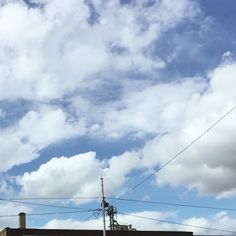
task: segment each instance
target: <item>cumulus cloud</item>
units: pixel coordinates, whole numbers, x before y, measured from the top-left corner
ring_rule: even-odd
[[[94,157],[85,160],[91,161],[91,165],[87,165],[83,167],[87,174],[97,169],[96,175],[91,177],[84,187],[84,192],[74,190],[75,179],[70,177],[71,185],[67,191],[73,195],[97,195],[94,190],[99,183],[97,181],[101,175],[108,176],[115,174],[117,178],[106,178],[112,182],[106,185],[109,186],[108,193],[112,193],[112,189],[120,189],[125,182],[127,175],[132,173],[132,169],[151,169],[155,166],[163,164],[205,130],[222,115],[233,106],[235,101],[234,85],[235,63],[221,65],[211,72],[208,79],[200,78],[189,81],[185,80],[180,83],[173,83],[162,85],[148,86],[138,91],[127,92],[119,102],[110,103],[102,107],[83,99],[77,100],[80,114],[86,122],[84,123],[70,122],[63,110],[43,110],[39,113],[32,111],[28,113],[22,118],[14,132],[9,128],[3,131],[1,135],[3,145],[2,158],[8,157],[2,166],[2,170],[6,170],[15,165],[27,162],[37,157],[38,151],[50,144],[65,138],[88,133],[93,136],[104,134],[115,137],[134,132],[138,133],[155,134],[155,138],[147,142],[143,149],[135,152],[127,152],[120,156],[104,161]],[[233,111],[229,116],[197,143],[183,153],[181,157],[159,173],[156,177],[158,187],[168,184],[173,187],[185,186],[190,190],[197,190],[200,195],[211,195],[219,198],[235,196],[236,192],[234,180],[235,150],[233,141],[235,132],[234,117]],[[63,169],[64,175],[69,175],[72,163],[79,161],[78,169],[85,165],[78,160],[84,159],[79,156],[68,158],[59,157],[41,166],[37,171],[25,174],[22,178],[20,183],[23,187],[23,191],[26,196],[34,185],[34,181],[43,185],[49,180],[53,181],[55,169],[52,168],[52,163],[60,169],[60,165],[68,168]],[[45,190],[44,196],[58,194],[58,188]],[[95,106],[94,115],[86,116],[91,106]],[[43,177],[43,169],[49,165],[49,174]],[[41,176],[44,181],[40,182]],[[194,174],[192,170],[194,165]]]
[[[151,85],[145,82],[138,84],[126,80],[125,87],[119,100],[111,101],[105,101],[102,105],[91,99],[86,99],[80,96],[73,97],[71,100],[71,106],[77,115],[85,118],[91,125],[89,131],[92,136],[104,136],[110,138],[117,138],[127,134],[134,134],[137,138],[139,135],[150,134],[162,134],[174,129],[180,125],[188,105],[187,101],[192,99],[192,97],[197,96],[204,91],[207,85],[203,78],[194,78],[191,80],[186,78],[181,81],[176,83],[172,83]],[[92,113],[88,112],[92,109]]]
[[[200,226],[207,228],[220,229],[228,231],[234,231],[234,226],[236,222],[236,219],[231,217],[225,212],[219,212],[218,214],[212,215],[208,217],[191,217],[193,218],[185,219],[182,224],[186,224]],[[188,227],[188,229],[192,231],[196,234],[217,234],[217,230],[204,229],[191,227]],[[225,234],[231,234],[233,233],[227,232],[222,233]],[[218,235],[220,232],[221,231],[218,231]]]
[[[1,30],[0,41],[0,101],[22,99],[42,101],[58,98],[64,98],[64,94],[93,87],[101,83],[92,76],[103,71],[108,74],[112,71],[151,71],[165,66],[165,62],[157,56],[153,56],[150,47],[163,33],[175,27],[187,19],[194,19],[199,13],[199,8],[197,4],[187,1],[182,1],[173,6],[170,1],[154,2],[151,7],[143,1],[139,1],[134,4],[122,4],[118,1],[77,1],[73,0],[65,1],[40,1],[33,1],[35,7],[30,7],[23,1],[4,1],[0,10]],[[146,96],[149,92],[153,97],[163,89],[166,93],[174,93],[172,86],[156,86],[148,88],[140,93],[125,94],[121,102],[112,104],[106,106],[94,104],[85,98],[81,99],[73,112],[77,113],[75,120],[61,109],[52,107],[38,111],[34,109],[30,110],[15,124],[1,130],[0,139],[3,145],[0,152],[3,163],[0,171],[6,171],[14,166],[29,162],[38,156],[38,152],[52,143],[65,139],[88,133],[93,136],[100,136],[119,137],[129,132],[144,133],[156,132],[160,127],[154,119],[162,106],[168,102],[161,94],[162,105],[155,103],[149,107],[150,97]],[[168,111],[160,118],[160,122],[171,116],[175,112],[170,106]],[[192,84],[184,83],[183,90],[192,91]],[[143,108],[147,114],[147,118],[141,118]],[[157,113],[153,114],[149,113],[148,109],[156,109]],[[132,122],[129,118],[130,114],[136,114]],[[76,104],[76,98],[72,98],[73,103]],[[182,96],[191,96],[188,92]],[[94,109],[95,116],[90,113]],[[5,113],[1,112],[1,119]],[[97,17],[93,18],[96,12]]]
[[[207,217],[199,217],[189,218],[182,220],[178,221],[178,217],[175,212],[169,212],[147,211],[141,212],[131,212],[126,215],[122,215],[118,214],[118,223],[127,225],[130,224],[138,230],[155,230],[172,231],[189,231],[195,234],[207,234],[211,235],[222,234],[221,231],[206,229],[208,228],[219,229],[233,231],[236,221],[236,219],[229,216],[225,212],[221,212]],[[49,221],[43,228],[63,228],[90,229],[102,229],[102,219],[100,218],[86,221],[86,222],[75,220],[69,218],[65,220],[61,219],[54,219]],[[204,227],[202,228],[194,227],[175,224],[171,224],[163,221],[169,221],[190,225]],[[224,234],[232,234],[229,232],[224,232]],[[144,219],[145,217],[150,219]],[[109,225],[108,221],[106,225]]]
[[[235,196],[236,190],[235,182],[233,180],[235,177],[235,156],[236,152],[234,143],[236,126],[234,121],[236,115],[234,111],[200,140],[183,153],[179,159],[174,162],[157,174],[156,178],[158,185],[170,184],[172,186],[186,186],[190,189],[196,189],[200,195],[208,194],[219,198]],[[191,99],[185,102],[186,107],[182,121],[177,129],[164,135],[160,138],[158,137],[147,143],[143,150],[143,158],[144,164],[151,166],[157,164],[161,165],[174,156],[179,151],[206,130],[217,120],[235,105],[235,94],[233,90],[235,81],[236,63],[231,64],[221,65],[209,74],[209,85],[204,93],[193,96]]]
[[[86,222],[70,219],[70,218],[65,220],[61,219],[54,219],[50,221],[45,225],[44,224],[43,228],[62,228],[63,226],[67,228],[86,229],[96,229],[101,230],[103,226],[102,218],[99,217],[98,219],[94,219],[86,221]],[[132,226],[138,230],[157,230],[159,227],[159,230],[170,230],[170,225],[168,224],[161,224],[157,222],[151,221],[146,220],[138,218],[132,216],[119,214],[118,216],[118,220],[119,224],[129,225],[132,224]],[[147,217],[157,219],[166,219],[171,218],[175,216],[175,212],[169,212],[147,211],[142,211],[144,212],[128,213],[131,215],[135,215],[143,217]],[[109,222],[107,219],[107,227],[109,226]]]
[[[5,0],[0,2],[0,76],[0,102],[24,99],[33,102],[36,107],[30,109],[14,123],[0,129],[0,172],[6,172],[14,166],[29,162],[38,157],[40,151],[53,143],[80,135],[88,135],[94,138],[125,138],[156,137],[147,142],[143,149],[127,152],[102,161],[95,153],[90,152],[69,157],[56,157],[41,165],[35,171],[21,174],[17,179],[21,196],[43,196],[47,197],[70,196],[100,196],[100,175],[106,179],[106,195],[114,195],[124,191],[126,181],[135,169],[147,171],[163,164],[206,129],[235,104],[235,89],[236,65],[229,51],[222,56],[222,64],[210,72],[208,76],[186,78],[173,82],[159,83],[159,71],[176,59],[174,54],[166,61],[154,51],[162,35],[188,21],[194,21],[201,13],[199,6],[193,1],[182,0],[173,4],[172,0],[158,1],[132,1],[123,4],[117,0],[104,1],[100,0],[81,1],[73,0],[32,0],[33,8],[22,1],[12,0]],[[174,187],[184,186],[190,190],[197,190],[199,195],[209,195],[219,198],[236,197],[235,172],[235,113],[232,112],[227,118],[187,151],[177,160],[156,175],[157,187],[168,185]],[[226,214],[222,213],[208,218],[195,218],[187,219],[183,222],[213,227],[213,223],[222,227],[226,226],[231,228],[235,221]],[[155,223],[140,224],[127,216],[122,216],[123,222],[129,221],[146,229],[171,229],[170,225]],[[47,223],[48,227],[58,227],[62,224],[74,227],[79,222],[71,219],[64,221],[56,219]],[[167,218],[163,213],[153,212],[139,212],[145,216]],[[1,181],[0,192],[12,191],[5,181]],[[0,121],[8,118],[8,110],[0,108]],[[135,80],[128,78],[132,73],[140,75]],[[88,223],[88,228],[98,224],[95,220]],[[184,50],[174,49],[178,55]],[[176,225],[172,229],[179,229]]]
[[[22,1],[7,1],[0,9],[0,19],[2,23],[0,27],[1,34],[0,39],[0,71],[1,75],[0,88],[0,100],[23,98],[29,100],[37,100],[59,98],[83,86],[92,86],[92,76],[103,71],[109,74],[112,70],[114,74],[116,70],[127,71],[133,70],[140,71],[148,71],[165,67],[165,62],[157,56],[154,57],[148,48],[162,34],[187,19],[193,19],[199,12],[198,6],[192,2],[184,0],[173,5],[171,1],[157,1],[151,6],[145,5],[145,1],[139,1],[135,4],[122,4],[118,1],[77,1],[73,0],[51,1],[42,1],[31,1],[44,7],[31,8]],[[92,16],[97,13],[97,19]]]
[[[51,159],[50,161],[42,165],[38,170],[31,173],[26,173],[19,179],[19,183],[24,186],[23,187],[22,191],[24,195],[28,196],[33,193],[36,196],[74,196],[78,195],[87,196],[97,196],[99,191],[99,178],[101,175],[102,168],[104,164],[98,160],[95,159],[95,153],[88,153],[79,155],[69,158],[64,157],[56,158]],[[55,179],[60,179],[60,181],[55,181]]]
[[[1,128],[0,139],[2,146],[0,151],[1,171],[6,171],[17,165],[29,162],[38,157],[38,152],[51,144],[65,139],[87,134],[93,137],[106,137],[110,138],[151,135],[156,137],[147,142],[144,148],[105,160],[101,160],[93,153],[78,154],[72,157],[56,157],[40,166],[36,171],[18,176],[18,183],[21,187],[21,194],[29,197],[32,192],[37,196],[57,196],[61,194],[71,196],[99,196],[99,179],[102,174],[107,180],[107,194],[113,194],[123,190],[124,184],[130,174],[136,169],[148,170],[163,164],[201,133],[235,104],[235,88],[236,65],[232,58],[227,62],[230,53],[225,53],[222,58],[223,63],[209,73],[208,77],[186,78],[176,82],[158,83],[151,81],[130,82],[128,87],[128,72],[142,73],[156,72],[166,66],[166,62],[152,51],[152,46],[163,33],[177,26],[186,20],[193,20],[199,13],[198,5],[191,1],[180,1],[174,5],[170,0],[154,2],[151,7],[143,1],[123,5],[118,1],[78,1],[74,0],[52,1],[32,1],[43,6],[30,8],[22,1],[5,1],[0,9],[1,31],[0,40],[0,100],[13,100],[21,98],[40,102],[61,98],[68,102],[71,110],[66,113],[63,108],[51,106],[29,111],[15,124],[5,128]],[[201,195],[211,195],[219,198],[236,196],[235,173],[235,113],[232,114],[187,151],[180,158],[156,175],[157,186],[169,185],[173,187],[184,186],[191,190],[196,190]],[[115,99],[111,101],[100,102],[98,97],[88,94],[101,87],[100,93],[105,93],[103,86],[112,71],[113,76],[122,74],[121,93],[111,92]],[[0,119],[4,119],[5,111],[0,110]],[[63,175],[62,181],[54,182]],[[34,186],[41,186],[40,190]]]
[[[120,156],[115,156],[108,160],[99,160],[94,152],[90,152],[88,153],[81,154],[71,157],[55,157],[46,163],[41,165],[39,169],[30,173],[24,173],[24,175],[18,177],[18,184],[22,186],[21,193],[24,196],[31,196],[48,197],[48,196],[55,197],[61,196],[62,197],[78,197],[82,196],[87,197],[101,196],[100,177],[103,176],[106,181],[106,194],[109,195],[114,194],[117,192],[127,179],[129,173],[138,166],[139,158],[139,153],[125,153]],[[54,181],[60,179],[60,181]]]
[[[38,152],[42,149],[46,147],[50,144],[60,140],[84,134],[86,130],[83,123],[78,122],[74,123],[68,119],[67,115],[61,109],[41,108],[43,109],[29,111],[19,122],[13,126],[1,129],[0,139],[2,146],[0,151],[0,155],[1,163],[0,171],[6,171],[10,169],[14,166],[29,162],[38,156]]]
[[[141,150],[132,152],[127,152],[120,156],[112,158],[104,162],[99,160],[94,157],[93,161],[99,165],[96,176],[90,177],[91,182],[87,183],[84,189],[96,189],[97,181],[102,173],[108,176],[112,173],[117,178],[106,178],[115,182],[106,185],[114,189],[120,188],[125,181],[125,175],[132,173],[132,169],[151,169],[155,166],[163,164],[204,131],[221,116],[233,106],[235,100],[234,89],[234,76],[236,69],[235,64],[221,65],[209,74],[209,81],[203,78],[179,83],[152,86],[126,96],[118,103],[102,108],[102,112],[98,113],[93,125],[89,132],[96,135],[99,132],[112,135],[117,132],[119,136],[131,132],[139,132],[156,134],[155,138],[147,142],[145,146]],[[226,197],[232,197],[236,194],[234,179],[235,175],[234,171],[235,161],[234,135],[235,125],[234,123],[235,113],[232,112],[229,116],[216,127],[203,137],[188,150],[183,153],[181,157],[157,174],[156,178],[158,186],[162,186],[168,184],[174,187],[184,186],[191,190],[197,190],[200,195],[211,195],[219,198]],[[38,173],[45,173],[40,168],[38,171],[27,174],[22,178],[22,185],[27,187],[27,180],[35,177],[40,182],[41,175]],[[81,110],[86,112],[90,104],[80,99]],[[82,159],[78,156],[65,159],[67,163]],[[58,164],[60,166],[63,159],[57,158],[54,165]],[[86,190],[86,194],[96,195],[94,191]],[[93,165],[83,167],[89,172]],[[64,174],[70,173],[70,165]],[[73,195],[85,193],[73,191]],[[53,179],[50,174],[44,178]],[[50,162],[42,166],[51,166]],[[104,125],[99,121],[104,120]],[[112,192],[109,188],[108,194]],[[101,115],[102,119],[98,120]]]
[[[134,91],[130,91],[125,94],[119,105],[120,109],[112,109],[108,111],[104,118],[105,123],[104,125],[104,129],[111,133],[114,132],[126,133],[131,132],[154,133],[156,134],[166,132],[173,129],[181,123],[182,117],[187,105],[186,101],[204,88],[204,84],[198,81],[184,81],[180,83],[162,84],[148,87],[138,92]]]
[[[146,143],[145,147],[141,150],[142,156],[142,162],[139,162],[137,168],[142,168],[153,169],[153,166],[162,165],[184,147],[206,130],[217,120],[235,105],[235,94],[234,89],[236,64],[231,62],[222,64],[210,72],[207,78],[197,78],[176,83],[162,84],[148,86],[134,90],[128,90],[119,101],[111,102],[103,106],[100,111],[96,104],[95,105],[80,99],[74,101],[74,107],[82,107],[82,113],[86,114],[87,109],[92,106],[96,112],[96,117],[93,121],[97,125],[93,133],[112,137],[120,137],[125,134],[130,134],[135,133],[136,138],[140,133],[145,134],[153,134],[157,136]],[[229,197],[233,197],[236,193],[234,180],[235,176],[235,150],[234,146],[235,134],[235,113],[234,111],[213,129],[190,148],[183,153],[179,159],[174,162],[157,174],[156,179],[159,186],[168,184],[174,187],[185,186],[190,190],[196,190],[201,195],[210,195],[218,198]]]

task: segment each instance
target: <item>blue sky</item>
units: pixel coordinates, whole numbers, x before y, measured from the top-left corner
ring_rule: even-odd
[[[66,211],[76,208],[97,209],[100,205],[99,200],[72,200],[77,197],[97,197],[101,195],[100,176],[104,177],[106,198],[112,203],[111,197],[119,197],[153,173],[206,130],[235,106],[236,46],[234,0],[175,1],[167,0],[140,1],[66,0],[1,0],[0,5],[0,157],[0,191],[1,199],[0,216],[27,212],[28,227],[63,228],[102,228],[101,216],[94,216],[83,222],[92,212],[35,216],[29,214]],[[216,234],[220,232],[204,228],[217,228],[235,232],[236,214],[226,208],[235,208],[236,186],[235,180],[236,152],[234,141],[236,137],[235,112],[233,109],[224,119],[168,165],[124,197],[132,199],[194,205],[213,206],[223,209],[214,210],[179,206],[118,201],[114,203],[118,210],[131,215],[118,215],[118,222],[130,224],[141,230],[190,230],[197,234]],[[18,217],[1,217],[0,227],[17,227]],[[134,215],[181,223],[178,225],[135,218]],[[21,202],[3,201],[10,198],[25,198],[26,203]],[[63,198],[72,198],[67,200],[43,200],[40,198]],[[54,205],[59,207],[39,206],[34,203]],[[181,224],[194,225],[204,227],[185,227]]]

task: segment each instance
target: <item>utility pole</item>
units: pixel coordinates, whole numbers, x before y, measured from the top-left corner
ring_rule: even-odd
[[[103,177],[101,177],[101,181],[102,193],[102,206],[103,220],[103,236],[106,236],[106,221],[105,216],[106,214],[105,207],[106,201],[105,203],[104,188],[103,181]]]

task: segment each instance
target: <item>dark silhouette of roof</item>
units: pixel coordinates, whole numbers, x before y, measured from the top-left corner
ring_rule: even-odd
[[[102,236],[104,231],[100,230],[84,230],[52,229],[32,229],[28,228],[24,229],[20,228],[5,228],[4,230],[0,232],[0,236]],[[192,232],[172,231],[109,231],[109,229],[106,233],[107,236],[121,236],[119,235],[126,236],[192,236],[193,234]]]

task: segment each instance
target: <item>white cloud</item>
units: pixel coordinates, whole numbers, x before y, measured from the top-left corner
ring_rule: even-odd
[[[86,131],[84,124],[79,121],[75,123],[69,120],[66,114],[60,109],[54,109],[45,107],[38,110],[33,111],[29,111],[21,120],[19,120],[17,124],[1,129],[0,137],[0,141],[2,145],[0,152],[1,166],[0,171],[6,171],[10,169],[14,166],[29,162],[38,156],[38,151],[46,147],[50,144],[61,140],[62,139],[70,138],[76,136],[83,135]]]
[[[108,160],[99,160],[93,152],[81,154],[71,157],[60,157],[52,159],[46,163],[41,165],[39,169],[30,173],[24,173],[24,175],[18,177],[18,184],[22,186],[21,193],[24,196],[34,196],[49,197],[47,196],[56,197],[60,196],[63,197],[76,197],[80,196],[91,197],[97,197],[101,196],[100,177],[103,176],[105,180],[106,186],[105,191],[107,195],[115,194],[120,189],[127,179],[127,175],[138,165],[139,159],[139,153],[125,153],[120,156],[115,156]],[[60,181],[54,181],[60,179]]]
[[[19,227],[19,223],[18,214],[21,212],[26,212],[30,213],[31,211],[31,209],[27,207],[23,206],[21,206],[18,204],[16,204],[8,202],[1,202],[0,207],[0,215],[2,216],[11,215],[15,215],[17,216],[5,217],[1,217],[0,225],[0,229],[3,229],[7,227],[17,228]]]
[[[50,221],[45,225],[44,224],[43,228],[63,228],[63,225],[65,229],[66,228],[87,229],[100,229],[100,231],[103,227],[103,224],[102,219],[100,216],[99,218],[90,220],[84,222],[71,219],[61,220],[63,219],[54,219]],[[132,224],[131,225],[138,230],[170,230],[171,225],[167,224],[161,224],[157,222],[152,221],[134,217],[132,216],[118,214],[118,223],[121,224],[128,225]],[[145,211],[143,212],[129,213],[132,215],[137,215],[143,217],[147,217],[157,219],[163,219],[163,220],[173,216],[176,214],[173,212],[167,212],[149,211]],[[107,218],[106,226],[107,224],[107,228],[109,228],[109,222]]]
[[[44,8],[28,8],[26,4],[11,1],[0,8],[1,31],[0,40],[0,100],[23,98],[33,100],[60,98],[73,91],[90,89],[103,83],[92,76],[101,72],[108,73],[120,70],[151,71],[165,67],[165,63],[158,55],[154,58],[149,50],[153,42],[157,40],[161,34],[175,27],[186,19],[193,20],[200,11],[197,4],[190,1],[180,1],[174,5],[170,0],[157,2],[151,7],[143,7],[143,0],[133,4],[120,5],[118,1],[92,1],[99,16],[97,22],[91,25],[88,21],[91,13],[88,6],[82,1],[69,0],[57,1],[45,1],[34,1],[45,4]],[[232,63],[223,63],[209,74],[209,80],[202,78],[187,78],[179,83],[147,85],[142,88],[122,89],[121,99],[103,104],[96,100],[91,101],[79,95],[71,98],[78,120],[70,120],[69,115],[60,109],[48,108],[29,112],[15,125],[1,130],[0,139],[2,146],[0,154],[2,164],[0,170],[5,171],[16,165],[29,162],[38,156],[38,151],[59,140],[86,134],[97,137],[120,137],[130,133],[135,135],[156,134],[156,138],[146,144],[142,152],[142,163],[139,159],[139,152],[126,153],[120,157],[113,157],[105,163],[94,157],[98,170],[94,180],[102,173],[109,176],[112,171],[118,177],[109,186],[119,189],[125,181],[128,174],[135,168],[152,168],[158,164],[162,164],[204,130],[235,103],[234,79],[236,75],[236,64]],[[235,150],[233,142],[235,135],[234,113],[230,115],[226,120],[183,155],[180,159],[161,172],[157,178],[158,185],[186,186],[190,189],[197,189],[200,194],[208,194],[220,197],[236,196],[236,187],[234,183]],[[55,173],[50,161],[34,172],[26,174],[21,180],[25,194],[32,181],[40,181],[42,169],[49,165],[50,172]],[[52,159],[60,166],[65,161],[69,168],[78,157]],[[93,193],[94,183],[92,179],[85,189],[86,194]],[[118,161],[123,158],[131,164],[129,168]],[[91,167],[86,166],[86,172]],[[46,177],[51,180],[50,174]],[[193,176],[192,166],[195,170]],[[67,176],[67,170],[63,170]],[[74,183],[75,179],[69,179]]]
[[[70,122],[61,110],[30,112],[19,122],[18,128],[11,132],[5,130],[1,136],[4,147],[1,151],[3,159],[8,156],[1,169],[6,170],[17,164],[28,162],[37,156],[37,151],[54,142],[67,138],[88,133],[92,135],[110,135],[109,137],[117,137],[132,132],[157,134],[156,138],[148,142],[140,152],[128,152],[118,157],[113,157],[105,163],[97,159],[99,167],[97,173],[85,187],[85,195],[99,193],[94,190],[98,184],[96,181],[102,173],[107,177],[112,173],[117,175],[113,182],[108,178],[112,182],[106,185],[119,190],[125,182],[127,175],[131,173],[133,169],[140,169],[144,168],[151,169],[158,164],[163,164],[207,128],[226,111],[233,106],[235,100],[234,85],[235,64],[223,64],[209,74],[209,84],[200,79],[189,82],[175,83],[146,87],[135,92],[131,90],[123,94],[123,98],[119,102],[109,103],[103,107],[91,104],[88,100],[79,99],[77,104],[81,117],[85,122],[77,124],[77,121]],[[168,184],[174,187],[184,186],[190,189],[196,189],[200,195],[211,195],[219,198],[236,196],[236,186],[232,180],[235,176],[234,169],[235,163],[234,159],[235,151],[233,141],[235,137],[234,112],[221,123],[188,150],[184,152],[180,158],[157,174],[157,182],[159,186]],[[25,180],[32,181],[31,177],[36,175],[36,181],[40,182],[41,168],[38,171],[26,174]],[[89,111],[93,106],[96,116],[90,115]],[[61,159],[59,157],[56,162],[60,166]],[[77,158],[68,159],[68,164]],[[23,181],[23,188],[29,184]],[[133,165],[125,165],[125,161],[131,163]],[[138,158],[142,152],[142,161]],[[79,194],[73,190],[73,195]],[[16,159],[16,155],[23,157]],[[119,163],[122,158],[126,160]],[[65,175],[70,170],[65,170]],[[46,177],[51,179],[50,174]],[[163,137],[158,135],[164,133]],[[93,167],[92,164],[87,170]],[[50,166],[50,162],[45,164]],[[116,165],[121,166],[116,169]],[[194,165],[194,175],[192,170]],[[13,146],[18,148],[14,150]],[[50,128],[51,132],[47,132]]]
[[[69,218],[69,219],[62,220],[64,219],[55,219],[51,220],[41,228],[50,229],[88,229],[96,230],[102,229],[102,220],[100,219],[96,219],[87,221],[84,223],[81,221],[74,220]]]
[[[188,105],[187,101],[199,95],[205,88],[207,86],[203,79],[197,78],[190,80],[186,79],[178,83],[174,83],[151,85],[143,83],[138,84],[128,81],[129,85],[125,84],[125,87],[119,100],[105,102],[102,104],[78,96],[71,99],[72,108],[78,116],[81,116],[88,121],[91,126],[89,132],[91,136],[114,138],[121,137],[127,134],[132,134],[137,137],[140,135],[151,134],[160,134],[168,132],[179,127],[183,118]]]
[[[83,1],[68,0],[56,1],[43,1],[34,1],[45,4],[43,8],[28,8],[27,4],[17,1],[11,1],[0,8],[0,19],[2,23],[0,27],[0,71],[1,75],[0,88],[0,100],[24,98],[30,100],[37,100],[59,98],[83,86],[92,87],[91,76],[101,72],[109,74],[118,70],[127,71],[133,70],[140,71],[146,71],[165,67],[165,62],[157,56],[153,57],[147,49],[162,34],[187,19],[193,19],[199,12],[199,8],[195,3],[184,0],[173,5],[171,1],[156,2],[152,7],[143,7],[144,2],[139,1],[134,5],[122,5],[117,1],[94,1],[94,6],[100,17],[94,25],[89,24],[88,19],[92,16],[88,5]]]
[[[234,231],[236,220],[235,218],[231,218],[228,214],[224,212],[221,212],[214,215],[207,217],[209,218],[203,217],[194,217],[187,219],[183,221],[183,224],[186,224],[200,226],[207,228],[220,229],[228,231]],[[231,235],[233,233],[228,232],[224,232],[212,230],[196,228],[192,227],[188,227],[188,229],[192,231],[196,234],[215,234],[213,235],[220,234],[227,234]]]
[[[233,62],[233,54],[229,51],[228,51],[223,54],[221,59],[222,63],[228,63]]]
[[[92,153],[82,154],[69,158],[64,157],[56,158],[51,159],[50,161],[42,165],[38,170],[31,173],[26,173],[19,179],[19,183],[23,186],[22,191],[23,195],[30,196],[32,193],[36,196],[65,196],[63,197],[70,196],[97,196],[99,192],[99,179],[102,173],[102,167],[104,164],[98,160],[95,159],[95,154],[91,152]],[[55,181],[56,179],[61,181]]]
[[[167,167],[157,174],[156,178],[158,185],[169,184],[173,186],[186,186],[190,189],[197,189],[200,195],[210,194],[219,198],[236,196],[236,187],[234,182],[235,174],[234,169],[236,164],[235,159],[236,150],[234,145],[236,125],[234,121],[236,116],[235,112],[233,112],[200,140],[183,153],[180,157]],[[203,132],[226,112],[235,105],[235,93],[233,89],[235,81],[236,69],[236,64],[231,64],[227,65],[222,65],[215,69],[210,75],[210,83],[208,89],[202,94],[197,95],[185,102],[184,116],[182,116],[182,122],[178,125],[178,129],[172,131],[161,137],[148,142],[143,150],[143,161],[144,165],[152,166],[158,163],[162,165],[184,147]]]
[[[204,84],[196,81],[185,81],[181,83],[163,84],[148,87],[139,92],[133,91],[128,92],[120,103],[120,109],[111,109],[105,114],[104,121],[105,119],[104,129],[109,133],[116,132],[125,133],[132,132],[153,133],[157,134],[158,133],[166,132],[173,129],[180,124],[187,105],[186,101],[192,98],[192,96],[202,90]]]
[[[208,128],[227,111],[235,105],[235,94],[234,89],[236,70],[236,63],[220,65],[208,74],[208,78],[192,78],[189,82],[187,79],[180,83],[161,84],[153,86],[146,86],[137,90],[129,89],[122,94],[122,98],[118,101],[106,103],[102,107],[80,98],[75,98],[73,102],[75,108],[81,107],[81,113],[86,117],[89,108],[92,108],[96,116],[90,115],[89,118],[96,127],[90,131],[90,135],[103,135],[115,138],[134,133],[136,138],[139,134],[155,134],[156,136],[153,140],[149,141],[141,151],[142,155],[142,162],[137,163],[137,168],[146,168],[150,169],[159,164],[163,164],[194,139]],[[183,153],[180,158],[161,171],[157,176],[157,182],[159,186],[169,184],[174,187],[184,186],[191,190],[196,189],[200,195],[211,195],[218,198],[227,197],[232,197],[236,195],[236,187],[234,182],[235,174],[234,170],[235,164],[235,150],[234,146],[235,134],[235,112],[233,112],[213,129],[190,148]]]
[[[118,222],[121,224],[131,225],[138,230],[142,230],[179,231],[185,231],[192,232],[195,234],[209,234],[215,235],[222,234],[221,231],[207,229],[195,227],[189,227],[181,225],[176,224],[172,224],[165,222],[160,221],[169,221],[176,222],[181,224],[185,224],[209,228],[226,230],[233,231],[234,227],[235,227],[236,219],[228,216],[225,212],[221,212],[207,217],[198,217],[188,218],[184,220],[178,220],[178,216],[173,212],[144,211],[142,212],[127,213],[130,215],[118,215]],[[77,220],[69,219],[64,220],[62,219],[54,219],[49,221],[43,228],[63,228],[90,229],[98,229],[102,230],[102,218],[97,219],[89,220],[85,222]],[[223,232],[224,236],[226,234],[232,234],[229,232]],[[143,219],[146,217],[152,219]],[[135,215],[141,217],[134,217]],[[107,221],[107,226],[109,225]]]
[[[40,148],[44,147],[51,143],[59,141],[62,139],[70,138],[71,137],[81,135],[86,133],[86,129],[83,124],[78,121],[74,124],[73,120],[70,121],[65,112],[60,109],[51,109],[46,108],[38,112],[36,111],[30,111],[20,120],[19,125],[19,135],[23,138],[28,139],[30,143],[36,145]]]

